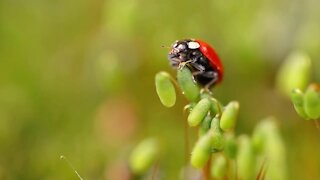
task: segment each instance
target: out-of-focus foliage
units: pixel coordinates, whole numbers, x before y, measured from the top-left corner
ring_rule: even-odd
[[[275,77],[280,65],[290,52],[297,50],[309,53],[313,70],[312,79],[316,82],[320,82],[320,72],[315,68],[320,66],[320,13],[319,8],[320,2],[315,0],[243,1],[175,1],[93,0],[23,1],[1,0],[0,6],[0,179],[71,179],[76,177],[67,164],[59,159],[60,155],[66,155],[84,179],[124,179],[128,173],[127,165],[130,152],[134,145],[146,136],[157,137],[162,145],[161,172],[171,179],[177,179],[184,162],[184,130],[181,112],[183,97],[179,95],[176,106],[170,109],[163,108],[156,94],[154,84],[154,76],[157,71],[170,69],[167,59],[167,49],[160,46],[168,46],[177,39],[192,37],[202,39],[212,44],[223,61],[226,73],[223,82],[213,90],[215,95],[223,104],[233,99],[240,101],[241,109],[236,128],[237,134],[244,133],[250,134],[258,119],[270,115],[277,116],[287,153],[289,179],[320,179],[320,133],[310,121],[301,121],[295,112],[289,100],[274,91]]]
[[[296,88],[301,89],[305,89],[309,82],[311,67],[311,61],[309,57],[305,54],[296,52],[294,53],[289,55],[286,59],[284,63],[282,64],[277,76],[277,86],[280,91],[285,95],[289,96],[292,90]]]

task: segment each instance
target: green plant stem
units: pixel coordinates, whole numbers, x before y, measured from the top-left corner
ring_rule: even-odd
[[[257,176],[256,179],[257,180],[259,180],[262,179],[260,180],[264,179],[265,174],[266,170],[266,160],[263,161]]]
[[[185,147],[185,164],[188,164],[189,160],[189,129],[188,124],[186,120],[182,120],[185,122],[183,122],[184,126],[184,131]]]

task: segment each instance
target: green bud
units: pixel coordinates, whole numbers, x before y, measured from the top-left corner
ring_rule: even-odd
[[[223,179],[226,174],[227,170],[227,162],[226,158],[222,155],[221,154],[217,156],[216,156],[211,166],[211,176],[215,179]]]
[[[221,129],[225,131],[233,129],[235,125],[238,114],[239,108],[239,103],[237,101],[233,101],[228,104],[227,105],[224,110],[221,117],[220,124]]]
[[[277,86],[280,91],[286,95],[290,96],[291,91],[295,88],[304,89],[307,85],[309,81],[311,68],[311,61],[308,55],[307,55],[303,53],[296,52],[289,55],[289,56],[284,62],[279,71],[277,77]]]
[[[260,122],[256,127],[253,134],[253,146],[256,152],[263,155],[267,161],[268,167],[265,179],[279,179],[283,180],[287,179],[287,169],[286,150],[278,128],[276,122],[275,118],[269,117]]]
[[[212,152],[218,152],[223,150],[224,148],[225,142],[224,137],[222,133],[223,132],[212,132]]]
[[[190,126],[197,126],[205,117],[207,115],[211,105],[211,101],[210,100],[205,98],[205,99],[200,100],[192,110],[188,117],[188,122]]]
[[[265,148],[266,140],[265,134],[261,128],[256,127],[253,133],[252,138],[252,142],[253,148],[256,154],[261,154],[263,153]]]
[[[271,117],[269,117],[263,120],[257,125],[256,126],[253,132],[252,139],[252,145],[254,150],[256,154],[260,154],[264,153],[268,143],[269,135],[277,131],[277,127],[275,121],[276,121],[275,118]]]
[[[156,74],[155,79],[156,91],[159,97],[162,104],[167,107],[171,107],[175,104],[176,100],[176,94],[174,86],[171,80],[171,76],[166,72],[160,72]]]
[[[291,99],[293,103],[294,107],[294,108],[300,117],[304,118],[305,119],[309,119],[309,118],[304,109],[304,96],[303,92],[299,89],[293,89],[291,95]]]
[[[158,154],[158,144],[157,140],[152,138],[148,138],[139,143],[132,152],[130,157],[130,161],[129,164],[131,169],[133,173],[138,174],[142,174],[146,172],[152,165],[156,159]]]
[[[191,156],[191,165],[196,168],[202,168],[206,163],[210,157],[211,155],[211,146],[212,138],[210,134],[208,133],[205,135],[200,137],[193,149]]]
[[[211,123],[212,119],[213,118],[209,115],[207,115],[201,123],[201,125],[199,129],[199,135],[201,136],[206,134],[210,128]]]
[[[268,171],[266,175],[266,179],[279,179],[283,180],[288,179],[287,176],[287,166],[286,151],[285,146],[278,130],[268,134],[268,138],[265,151],[265,156],[268,161]]]
[[[219,118],[215,117],[214,117],[211,122],[211,126],[210,124],[211,128],[211,130],[218,132],[221,132],[220,126],[220,122]]]
[[[211,148],[213,152],[217,152],[223,150],[225,142],[224,139],[223,133],[221,129],[220,128],[220,120],[216,117],[212,119],[211,126],[209,133],[211,134],[212,138],[212,146]]]
[[[210,111],[211,116],[214,117],[219,113],[222,113],[219,111],[221,111],[223,106],[221,104],[217,99],[213,98],[211,94],[210,93],[206,91],[202,91],[200,95],[201,97],[201,99],[207,98],[211,100],[212,102],[211,108]]]
[[[230,134],[226,134],[225,137],[226,141],[225,139],[225,144],[224,151],[228,158],[229,157],[230,159],[234,159],[236,158],[237,150],[237,146],[236,141],[234,137],[234,135],[233,135],[229,133]]]
[[[186,66],[178,70],[177,75],[177,79],[182,91],[185,96],[189,101],[194,102],[198,100],[200,95],[200,91],[198,86],[195,82],[192,75],[191,71]]]
[[[218,114],[222,113],[221,110],[222,112],[222,107],[223,107],[221,103],[217,100],[215,98],[211,98],[209,99],[213,102],[212,103],[211,107],[210,112],[212,116],[216,116]]]
[[[254,179],[255,171],[255,159],[253,150],[251,146],[251,142],[248,136],[244,135],[240,136],[238,140],[239,140],[238,146],[237,161],[236,159],[238,170],[238,175],[239,179],[246,179],[244,180]]]
[[[305,93],[304,100],[304,109],[306,113],[310,118],[314,119],[318,119],[320,116],[320,86],[315,84],[311,84],[308,88]]]

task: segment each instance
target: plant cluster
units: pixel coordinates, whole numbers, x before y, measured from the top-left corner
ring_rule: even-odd
[[[186,66],[182,65],[177,72],[177,81],[166,72],[158,72],[155,77],[156,90],[162,104],[167,107],[171,107],[175,105],[176,99],[176,90],[175,86],[181,90],[183,94],[190,103],[183,108],[189,112],[186,123],[192,128],[197,128],[198,132],[198,137],[192,149],[190,159],[190,163],[193,168],[201,170],[196,172],[204,179],[222,179],[226,178],[233,179],[251,179],[255,178],[260,179],[286,179],[286,155],[284,146],[274,118],[270,117],[263,120],[257,125],[251,137],[248,135],[240,135],[236,137],[234,130],[238,116],[240,104],[236,101],[231,101],[224,106],[220,101],[213,97],[212,93],[208,90],[200,88],[194,80],[191,72]],[[134,174],[140,174],[140,178],[149,171],[150,173],[150,168],[154,163],[158,145],[155,145],[156,140],[152,139],[153,143],[149,143],[150,139],[140,143],[131,155],[130,167]],[[181,179],[186,179],[190,173],[184,172]],[[155,153],[150,153],[151,149]]]

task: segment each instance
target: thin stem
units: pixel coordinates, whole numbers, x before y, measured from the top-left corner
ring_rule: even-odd
[[[263,177],[265,168],[266,160],[264,160],[260,168],[258,175],[257,174],[256,180],[262,179]]]
[[[211,97],[213,95],[212,91],[208,88],[207,87],[203,87],[200,92],[201,94],[204,93],[208,93]]]
[[[187,121],[184,120],[184,131],[185,147],[185,164],[188,164],[189,160],[189,130]]]
[[[213,157],[210,157],[206,164],[203,168],[203,179],[206,180],[210,180],[211,178],[210,172],[211,162],[211,158]]]
[[[64,162],[68,162],[67,163],[72,170],[73,170],[80,180],[84,180],[83,179],[80,175],[76,170],[69,160],[64,156],[62,155],[61,154],[60,159],[66,161]]]
[[[156,179],[156,177],[159,167],[159,160],[157,160],[154,166],[151,179],[154,180]]]
[[[176,78],[175,80],[172,76],[169,76],[170,79],[176,87],[176,88],[180,89],[180,87],[177,81],[176,82]]]
[[[264,169],[264,170],[261,176],[261,180],[264,180],[265,179],[268,167],[267,165]]]
[[[318,120],[313,120],[317,129],[320,130],[320,126]]]

